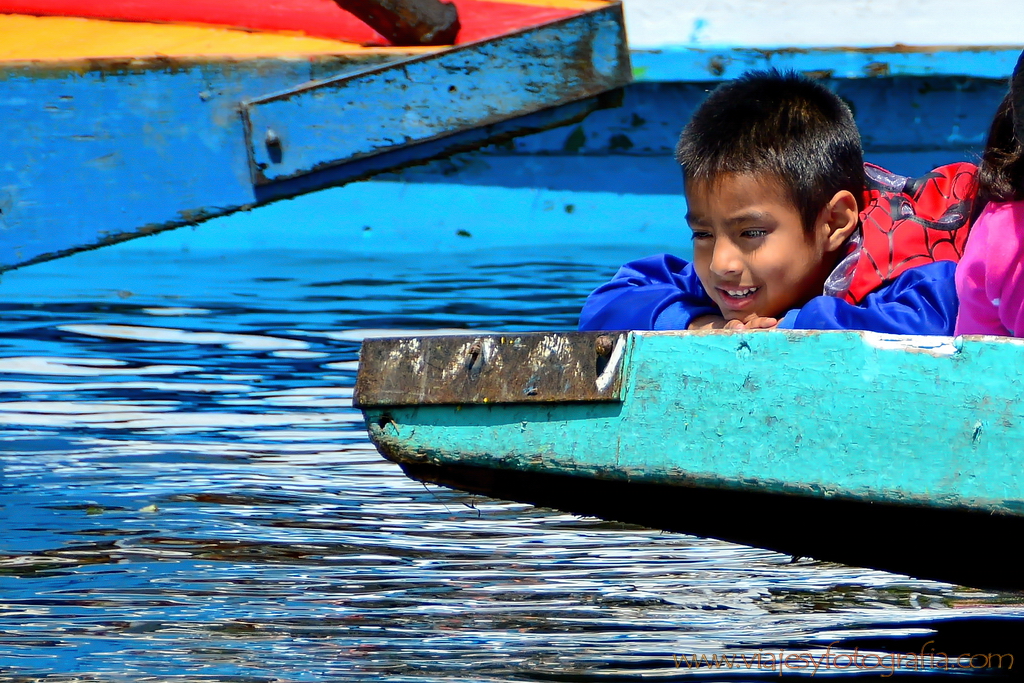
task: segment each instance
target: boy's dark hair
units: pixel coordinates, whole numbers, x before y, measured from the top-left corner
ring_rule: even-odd
[[[865,180],[860,136],[849,107],[828,88],[797,73],[771,70],[749,72],[715,89],[698,109],[682,132],[676,151],[676,159],[681,164],[685,182],[713,182],[727,174],[752,174],[772,178],[787,192],[801,216],[805,230],[811,230],[819,213],[839,190],[849,190],[862,209]]]
[[[1022,52],[1010,81],[1010,88],[997,110],[992,122],[986,144],[977,172],[978,197],[975,203],[975,214],[979,213],[983,206],[990,201],[1002,202],[1024,200],[1024,125],[1024,52]]]

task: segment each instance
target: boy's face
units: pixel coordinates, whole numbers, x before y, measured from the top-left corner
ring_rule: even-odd
[[[725,319],[747,321],[757,317],[782,318],[787,311],[822,293],[824,284],[835,259],[831,257],[835,247],[824,213],[811,233],[805,232],[799,212],[776,183],[757,176],[742,174],[722,176],[713,183],[687,183],[688,222],[693,233],[694,268],[707,293],[718,305]]]

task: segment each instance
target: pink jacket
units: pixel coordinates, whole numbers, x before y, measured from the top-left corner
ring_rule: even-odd
[[[974,334],[1024,337],[1024,201],[988,204],[973,226],[963,256],[956,269],[955,282],[960,302],[959,312],[955,327],[955,335]]]

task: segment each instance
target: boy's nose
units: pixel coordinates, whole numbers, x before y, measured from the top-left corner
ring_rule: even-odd
[[[743,266],[739,251],[729,240],[716,240],[710,266],[711,271],[719,276],[724,276],[731,275],[742,272]]]

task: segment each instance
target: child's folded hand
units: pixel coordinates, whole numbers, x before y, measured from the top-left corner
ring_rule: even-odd
[[[724,329],[728,323],[723,316],[714,314],[709,314],[694,318],[686,328],[691,330]]]
[[[732,320],[726,324],[725,329],[745,329],[749,330],[760,329],[770,329],[775,328],[778,324],[778,319],[771,317],[754,316],[744,321]]]
[[[758,316],[754,315],[744,320],[727,320],[723,317],[718,315],[705,315],[694,319],[687,328],[692,330],[703,329],[753,330],[758,329],[770,329],[776,327],[778,323],[777,318]]]

